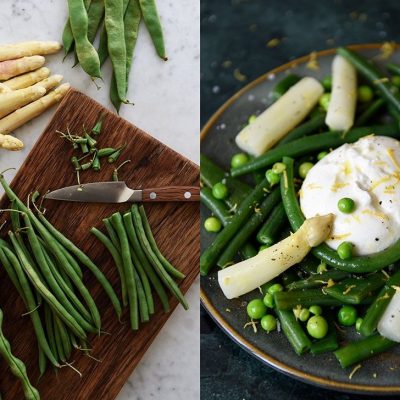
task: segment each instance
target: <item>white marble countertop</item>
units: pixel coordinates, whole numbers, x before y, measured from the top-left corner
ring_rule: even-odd
[[[158,1],[160,16],[164,26],[169,60],[166,64],[157,58],[146,30],[141,28],[129,84],[129,98],[136,106],[123,106],[121,116],[148,132],[166,144],[195,162],[199,163],[199,87],[200,81],[199,50],[199,0],[194,0]],[[179,308],[172,315],[119,395],[118,400],[193,400],[199,398],[199,314],[198,299],[198,281],[189,291],[187,296],[191,307],[188,313]],[[67,13],[67,0],[2,0],[0,10],[0,42],[7,43],[29,40],[60,40]],[[47,57],[46,65],[55,73],[64,74],[64,80],[109,108],[108,94],[110,73],[109,62],[103,70],[104,82],[99,91],[78,66],[72,70],[73,56],[62,63],[62,53]],[[54,108],[15,132],[25,145],[24,150],[18,153],[0,152],[0,170],[10,167],[19,168],[54,112]],[[11,172],[7,177],[12,178]]]

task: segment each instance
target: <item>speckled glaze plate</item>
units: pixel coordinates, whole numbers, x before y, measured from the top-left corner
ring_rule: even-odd
[[[362,367],[349,379],[351,368],[343,370],[332,353],[315,356],[309,354],[297,356],[282,333],[274,332],[268,335],[261,331],[254,333],[251,327],[244,329],[247,319],[246,309],[247,301],[255,296],[255,292],[233,300],[227,300],[218,286],[216,269],[209,276],[201,278],[201,300],[204,307],[228,336],[256,358],[281,372],[308,383],[336,390],[368,394],[400,394],[400,346],[391,351],[375,357],[362,363]],[[233,140],[250,115],[261,112],[271,101],[268,96],[274,84],[289,72],[294,72],[302,76],[313,76],[320,79],[329,74],[335,50],[317,52],[319,69],[315,71],[305,68],[310,56],[303,57],[281,66],[267,73],[246,86],[229,100],[215,113],[202,130],[202,152],[228,170],[231,156],[239,151]],[[368,57],[376,57],[379,53],[380,44],[350,46]],[[357,338],[353,328],[339,335],[342,343]],[[212,238],[202,230],[202,250],[209,245]],[[398,48],[390,59],[395,62],[400,62],[400,51]],[[202,205],[201,216],[203,221],[210,213]]]

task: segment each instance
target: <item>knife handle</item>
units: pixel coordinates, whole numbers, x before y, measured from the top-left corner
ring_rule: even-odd
[[[142,202],[176,202],[199,201],[200,197],[199,195],[200,191],[199,187],[189,186],[171,186],[167,187],[144,189],[142,191]]]

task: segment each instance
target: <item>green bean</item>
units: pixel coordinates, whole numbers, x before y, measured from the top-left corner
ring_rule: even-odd
[[[108,163],[112,163],[116,161],[118,159],[122,152],[125,146],[126,145],[124,145],[119,148],[113,153],[109,156],[108,157]]]
[[[81,269],[79,265],[76,261],[71,255],[63,246],[61,243],[57,242],[55,243],[69,264],[69,266],[73,269],[75,273],[81,281],[83,278],[83,274]]]
[[[23,216],[27,232],[28,239],[33,253],[37,263],[44,277],[52,291],[55,297],[65,309],[78,323],[84,330],[94,332],[94,327],[84,319],[81,315],[74,307],[65,295],[52,273],[46,259],[41,245],[34,231],[28,216],[24,212]]]
[[[202,187],[200,193],[200,199],[203,204],[219,219],[224,226],[226,225],[231,215],[227,209],[225,203],[221,200],[215,198],[212,194],[212,189],[208,187]]]
[[[92,164],[92,169],[95,171],[99,171],[101,169],[101,165],[100,160],[97,156],[94,156]]]
[[[283,227],[287,222],[286,213],[282,202],[279,202],[274,208],[269,216],[265,221],[260,229],[257,234],[257,240],[261,243],[270,245],[274,243],[276,239],[277,234],[282,231]]]
[[[143,268],[151,283],[155,289],[159,297],[164,309],[166,313],[170,310],[168,297],[162,285],[162,284],[146,256],[146,255],[140,243],[135,229],[133,225],[132,218],[130,222],[129,220],[123,221],[126,223],[127,229],[128,238],[130,242],[133,252],[138,258],[138,262]]]
[[[110,299],[112,303],[119,319],[121,315],[121,306],[119,301],[111,285],[107,279],[101,271],[86,254],[82,252],[79,248],[68,239],[60,232],[41,214],[39,214],[39,219],[49,231],[55,238],[59,242],[70,252],[76,256],[82,264],[86,266],[92,273],[96,278],[103,288]],[[1,177],[0,180],[1,183]]]
[[[325,127],[325,122],[326,114],[323,112],[319,112],[307,121],[295,128],[284,137],[274,148],[278,148],[285,144],[290,142],[308,135],[324,127]]]
[[[57,346],[56,345],[54,328],[53,319],[53,315],[51,309],[46,302],[44,305],[44,314],[46,330],[49,346],[51,350],[52,353],[58,358]]]
[[[39,372],[40,374],[38,380],[39,381],[46,371],[47,367],[47,358],[44,352],[40,346],[38,346],[39,359],[38,362]]]
[[[306,290],[297,290],[276,292],[274,295],[274,299],[276,306],[279,310],[290,310],[294,308],[299,305],[303,307],[308,307],[313,305],[328,306],[340,306],[342,302],[324,293],[323,289],[310,289]]]
[[[118,149],[112,148],[102,148],[97,152],[97,156],[100,158],[107,157],[115,152]]]
[[[153,251],[156,255],[167,272],[171,275],[178,279],[182,279],[185,278],[185,275],[176,269],[163,255],[159,249],[154,237],[147,217],[143,206],[141,205],[139,208],[139,212],[141,217],[145,233],[148,240]]]
[[[115,247],[119,252],[121,252],[121,248],[120,244],[119,239],[113,227],[112,226],[110,219],[106,218],[102,220],[104,221],[103,222],[106,228],[106,229],[111,241]]]
[[[341,270],[353,273],[364,273],[375,272],[395,262],[399,259],[400,249],[400,240],[399,240],[386,249],[368,256],[359,256],[344,260],[340,259],[336,251],[325,244],[321,244],[312,250],[312,254],[329,265]],[[282,197],[288,219],[293,230],[296,231],[301,226],[305,219],[303,215],[297,200],[293,180],[293,159],[284,156],[283,162],[287,165],[284,173],[287,179],[281,179],[281,189]]]
[[[68,0],[68,4],[70,17],[70,23],[75,43],[75,47],[79,62],[85,72],[93,78],[101,78],[100,65],[98,54],[88,39],[88,15],[83,3],[83,0]]]
[[[207,186],[211,188],[218,182],[224,182],[227,187],[230,194],[225,200],[228,206],[232,208],[237,207],[248,195],[252,189],[249,185],[237,179],[231,178],[227,172],[226,172],[216,164],[203,154],[200,154],[200,178],[203,183]]]
[[[103,25],[103,28],[100,35],[100,39],[99,43],[98,50],[97,50],[99,58],[100,66],[103,66],[109,55],[108,50],[108,44],[107,31],[105,25]]]
[[[97,136],[100,135],[102,128],[104,115],[105,114],[101,115],[99,119],[96,123],[94,127],[92,129],[92,133]],[[103,151],[104,153],[105,149],[100,149],[97,154],[100,158],[101,157],[99,153],[102,151]],[[103,3],[103,0],[100,0],[101,3]]]
[[[93,226],[90,230],[91,234],[92,233],[100,240],[110,253],[117,267],[118,272],[120,277],[121,284],[122,300],[124,306],[128,305],[127,293],[126,284],[123,265],[121,257],[119,252],[109,238]]]
[[[246,164],[231,171],[231,176],[236,177],[249,173],[259,169],[265,168],[279,161],[284,157],[296,157],[314,153],[318,151],[330,148],[334,148],[346,143],[352,143],[365,136],[372,134],[400,138],[399,130],[397,126],[386,124],[388,125],[379,125],[368,127],[359,127],[351,129],[345,133],[337,131],[331,131],[304,137],[293,141],[273,149],[258,157],[254,161],[250,161]]]
[[[379,335],[374,335],[355,342],[352,342],[345,346],[338,349],[334,353],[342,368],[346,368],[358,362],[362,361],[382,352],[388,350],[396,345],[397,343],[383,337]]]
[[[153,266],[161,279],[179,301],[185,309],[188,309],[189,307],[183,295],[178,286],[175,282],[166,271],[156,255],[153,251],[151,246],[146,235],[140,213],[136,204],[134,204],[131,209],[132,212],[133,222],[138,237],[142,247],[146,255],[150,262]]]
[[[354,51],[347,48],[339,47],[336,52],[343,57],[354,66],[359,73],[365,78],[379,91],[381,95],[389,105],[393,105],[400,113],[400,101],[398,98],[391,85],[387,83],[388,78],[384,76],[372,62],[367,60],[362,56]]]
[[[19,282],[18,277],[9,261],[6,256],[1,246],[0,248],[0,262],[4,268],[11,281],[26,305],[28,305],[27,304],[24,293]]]
[[[156,5],[155,0],[139,0],[141,10],[145,24],[149,32],[151,37],[157,53],[159,57],[166,61],[167,59],[165,52],[165,47],[162,29],[158,14]]]
[[[355,126],[362,126],[368,123],[376,114],[383,106],[385,102],[382,98],[378,98],[368,106],[364,112],[356,119]]]
[[[336,332],[335,326],[332,324],[334,326],[330,326],[328,333],[324,338],[313,342],[310,348],[310,352],[315,355],[323,353],[332,352],[338,349],[337,333]]]
[[[88,40],[92,43],[94,42],[98,29],[104,16],[104,0],[91,0],[90,6],[88,10],[88,30],[87,34]]]
[[[243,224],[253,212],[253,207],[262,200],[266,194],[266,192],[269,188],[268,180],[265,178],[246,198],[237,209],[235,214],[232,218],[227,226],[218,234],[213,242],[208,249],[205,250],[201,256],[200,261],[200,273],[203,275],[207,275],[210,270],[214,265],[227,244],[236,234],[241,228]]]
[[[346,304],[360,304],[362,300],[369,296],[384,285],[387,279],[384,274],[379,272],[366,277],[364,276],[356,278],[350,278],[346,279],[341,282],[326,288],[324,290],[327,294]]]
[[[36,335],[39,344],[52,364],[56,367],[60,367],[59,363],[55,358],[50,348],[45,335],[35,300],[29,283],[27,279],[20,263],[18,259],[15,255],[12,250],[7,247],[3,246],[2,248],[5,254],[12,265],[18,277],[26,303],[27,309],[29,313]]]
[[[29,279],[38,292],[39,292],[54,311],[77,335],[77,336],[85,338],[86,334],[74,317],[69,314],[64,307],[50,291],[42,282],[33,269],[29,263],[25,255],[19,245],[13,233],[9,231],[9,236],[17,255],[20,262],[23,268]]]
[[[154,313],[154,304],[151,291],[149,280],[145,272],[144,268],[143,268],[139,259],[133,248],[131,246],[131,255],[133,264],[138,273],[140,277],[141,282],[143,286],[149,313],[152,314]],[[132,220],[132,216],[129,211],[123,215],[124,226],[128,236],[128,239],[135,234],[133,225]]]
[[[60,336],[61,344],[65,358],[67,361],[69,359],[72,351],[71,345],[68,334],[66,328],[60,319],[56,316],[54,316],[54,320],[58,330]]]
[[[126,49],[126,88],[128,88],[129,79],[129,75],[131,68],[133,55],[138,35],[138,32],[141,19],[141,13],[139,4],[137,0],[130,0],[126,9],[124,17],[124,23],[125,27],[129,27],[129,29],[125,29],[124,34],[125,43]],[[118,113],[121,105],[121,100],[118,95],[118,90],[115,75],[113,71],[110,89],[110,99]]]
[[[360,327],[360,333],[364,336],[369,336],[373,334],[377,327],[378,323],[386,309],[391,299],[396,292],[395,287],[400,285],[400,270],[391,276],[388,280],[385,285],[376,297],[364,316],[363,321]]]
[[[138,308],[138,296],[136,284],[133,271],[133,266],[130,252],[129,241],[124,227],[122,218],[119,213],[114,213],[111,217],[111,222],[118,236],[121,247],[121,256],[123,264],[125,278],[130,311],[131,328],[136,331],[139,327]]]
[[[65,363],[67,360],[64,350],[64,347],[62,341],[61,335],[58,324],[57,323],[57,316],[53,314],[53,325],[55,341],[58,356],[60,360],[61,361]]]
[[[143,286],[139,276],[136,270],[135,265],[133,265],[133,273],[135,281],[138,296],[138,300],[140,317],[141,322],[148,322],[149,320],[149,313],[147,301]]]
[[[105,0],[105,25],[107,32],[107,36],[108,50],[113,67],[113,70],[116,82],[118,97],[122,102],[126,103],[127,82],[126,61],[127,60],[126,47],[124,37],[124,25],[123,21],[124,17],[123,0]]]
[[[17,377],[20,381],[22,385],[25,397],[28,400],[39,400],[40,398],[39,392],[32,386],[27,375],[26,367],[22,361],[15,357],[12,353],[11,347],[9,342],[4,335],[2,328],[4,315],[2,310],[0,308],[0,353],[5,360],[9,366],[13,375]]]
[[[279,188],[276,188],[267,196],[259,206],[255,205],[254,212],[251,216],[230,241],[222,253],[218,260],[217,265],[223,268],[231,262],[238,251],[258,228],[276,205],[280,201],[281,197]]]
[[[288,285],[287,288],[289,290],[295,290],[315,288],[325,286],[331,281],[335,282],[340,281],[351,276],[349,273],[342,271],[333,269],[320,274],[314,274],[307,278],[302,280],[295,281]]]
[[[287,311],[276,309],[275,311],[277,316],[279,319],[281,326],[283,332],[289,341],[295,351],[299,356],[309,350],[311,346],[311,342],[299,323],[296,319],[292,311]]]

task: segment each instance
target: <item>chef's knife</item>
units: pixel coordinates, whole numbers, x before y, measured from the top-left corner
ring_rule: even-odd
[[[132,189],[128,188],[125,182],[121,181],[116,182],[106,182],[88,183],[80,185],[76,185],[62,188],[48,193],[45,197],[47,199],[81,202],[113,203],[134,202],[162,202],[199,201],[199,188],[191,186],[173,186],[157,188],[143,189]]]

